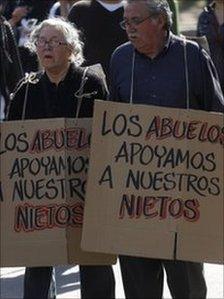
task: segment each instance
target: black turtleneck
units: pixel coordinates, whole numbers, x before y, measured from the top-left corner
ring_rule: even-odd
[[[23,79],[17,89],[10,104],[9,113],[7,119],[10,120],[21,120],[24,102],[27,93],[27,101],[25,119],[55,118],[60,117],[74,118],[76,114],[77,104],[77,98],[75,95],[80,88],[80,86],[83,74],[83,68],[77,67],[76,68],[72,63],[65,78],[57,85],[50,81],[46,73],[42,72],[31,75],[28,84],[26,79]],[[83,93],[88,94],[87,96],[83,98],[80,110],[79,117],[92,117],[94,100],[95,98],[100,99],[106,99],[107,93],[104,85],[101,79],[100,79],[90,71],[87,71],[86,77],[88,78],[84,86]]]
[[[79,30],[81,30],[83,34],[84,48],[84,56],[86,60],[86,65],[90,65],[98,63],[101,63],[104,70],[106,74],[108,74],[109,64],[111,55],[115,48],[127,41],[127,36],[125,31],[120,28],[119,22],[121,22],[123,18],[123,7],[121,7],[116,10],[111,12],[102,6],[98,1],[94,0],[91,1],[87,0],[76,2],[72,8],[68,17],[69,21],[75,24]]]

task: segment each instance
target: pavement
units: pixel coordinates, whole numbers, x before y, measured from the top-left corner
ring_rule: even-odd
[[[80,287],[79,270],[78,266],[71,267],[65,266],[63,267],[56,267],[56,275],[57,295],[57,299],[65,299],[71,298],[75,299],[80,298]],[[0,299],[22,299],[23,291],[23,286],[24,268],[0,268]],[[224,278],[224,269],[223,265],[208,264],[204,264],[205,272],[205,276],[207,284],[208,290],[207,299],[219,299],[224,298],[224,290],[223,286]],[[119,265],[118,262],[115,266],[113,266],[115,275],[116,283],[116,298],[121,299],[125,298],[122,283]],[[169,299],[171,297],[167,286],[165,282],[164,291],[164,299]]]

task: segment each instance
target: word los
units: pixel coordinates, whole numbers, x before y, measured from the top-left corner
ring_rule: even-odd
[[[201,142],[217,143],[224,146],[224,127],[220,127],[219,125],[211,125],[206,122],[196,121],[197,120],[189,121],[185,121],[177,120],[167,117],[162,118],[156,115],[150,121],[145,129],[141,123],[139,115],[133,115],[129,116],[121,113],[116,115],[109,123],[108,116],[109,112],[104,111],[103,115],[101,131],[101,135],[104,136],[110,134],[117,136],[121,136],[125,134],[129,136],[136,137],[141,136],[145,131],[145,139],[147,140],[152,138],[153,136],[157,139],[161,139],[168,138],[172,137],[176,139],[184,139],[191,140],[195,139]]]
[[[35,206],[27,204],[21,206],[17,206],[15,210],[14,223],[14,230],[17,232],[25,231],[26,232],[31,232],[40,230],[57,228],[76,227],[81,227],[83,222],[83,217],[84,203],[77,203],[73,205],[64,204],[60,205],[54,204],[56,205],[40,206]]]
[[[177,219],[182,218],[190,222],[195,222],[200,218],[199,203],[197,199],[190,199],[185,201],[179,198],[174,199],[170,197],[164,196],[155,197],[153,196],[136,196],[132,194],[131,196],[124,194],[120,205],[119,216],[120,219],[128,218],[133,219],[138,219],[142,217],[149,219],[158,218],[159,220],[163,220],[171,217],[172,218]]]
[[[13,133],[9,133],[3,140],[1,132],[0,134],[0,155],[4,154],[4,153],[12,151],[16,151],[19,153],[23,153],[29,150],[29,144],[27,140],[27,136],[26,132],[22,132],[17,135]]]
[[[64,199],[68,198],[79,199],[84,201],[85,197],[86,185],[86,179],[76,178],[72,178],[68,179],[64,178],[60,179],[60,178],[56,179],[50,178],[51,179],[46,178],[37,180],[28,179],[20,179],[15,181],[14,184],[12,194],[12,201],[18,201],[33,200],[31,199],[38,200],[45,200],[47,199],[52,200],[58,198]]]
[[[34,153],[40,153],[49,150],[57,150],[57,151],[66,149],[69,150],[82,150],[90,147],[90,142],[91,134],[89,134],[85,128],[73,127],[75,128],[60,129],[50,130],[52,129],[39,130],[35,132],[31,143],[26,132],[14,133],[10,133],[2,139],[2,134],[0,134],[0,155],[1,155],[7,152],[11,152],[15,151],[19,153],[23,153],[27,152]]]
[[[13,162],[9,175],[10,179],[17,176],[17,177],[22,178],[26,176],[34,176],[38,175],[51,176],[55,175],[58,176],[64,172],[65,170],[67,175],[77,174],[82,172],[87,173],[88,168],[89,164],[89,160],[88,157],[82,156],[57,156],[59,157],[51,156],[43,156],[45,157],[27,158],[16,158]]]
[[[194,174],[169,172],[167,173],[160,171],[156,172],[133,170],[129,169],[126,181],[126,188],[133,188],[133,187],[137,190],[167,191],[194,192],[203,197],[211,195],[216,196],[220,195],[221,190],[220,183],[220,179],[217,177],[213,177],[209,178],[206,176],[198,176]]]
[[[135,163],[138,163],[142,165],[147,166],[151,163],[155,163],[156,167],[161,168],[167,168],[165,167],[174,168],[183,165],[187,169],[200,169],[204,171],[212,172],[216,169],[215,156],[213,152],[204,154],[201,152],[194,152],[187,150],[168,148],[164,146],[156,145],[158,146],[143,145],[139,143],[128,143],[124,141],[120,147],[115,157],[115,162],[123,161],[132,165]]]

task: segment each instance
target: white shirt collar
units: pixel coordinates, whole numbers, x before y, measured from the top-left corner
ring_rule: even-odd
[[[110,3],[112,4],[108,3],[105,3],[100,0],[97,0],[97,2],[98,2],[106,9],[111,12],[116,10],[121,7],[123,7],[123,5],[122,1],[118,3]]]

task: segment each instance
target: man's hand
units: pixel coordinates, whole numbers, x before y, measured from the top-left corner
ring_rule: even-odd
[[[15,27],[20,20],[24,17],[26,16],[29,11],[27,6],[22,6],[20,7],[16,7],[12,13],[12,16],[10,20],[9,19],[9,23],[10,23],[12,27]]]

